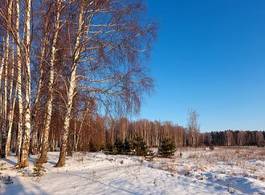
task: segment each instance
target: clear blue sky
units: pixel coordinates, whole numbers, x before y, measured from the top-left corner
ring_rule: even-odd
[[[149,62],[151,73],[155,80],[155,92],[144,100],[142,111],[139,118],[144,118],[163,121],[168,120],[186,126],[187,112],[191,107],[200,113],[200,123],[202,131],[233,129],[265,129],[265,0],[168,0],[148,0],[148,14],[159,23],[158,37],[155,43],[151,58]]]

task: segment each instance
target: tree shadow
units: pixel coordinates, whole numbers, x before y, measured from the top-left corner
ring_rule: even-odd
[[[86,180],[89,181],[84,184],[78,186],[80,187],[83,186],[88,186],[90,181],[91,183],[89,184],[96,184],[96,183],[101,185],[105,187],[107,187],[108,190],[113,191],[113,193],[124,193],[129,194],[136,195],[140,194],[138,192],[132,191],[128,189],[121,187],[121,185],[117,185],[117,186],[112,184],[112,182],[106,183],[103,182],[95,178],[91,175],[92,176],[85,176],[76,172],[69,172],[65,173],[60,173],[69,176],[73,176],[81,178]],[[96,194],[106,194],[106,188],[99,188]]]
[[[11,178],[11,182],[6,183],[5,180],[5,178],[9,177],[8,170],[4,170],[2,174],[0,171],[2,178],[1,176],[0,185],[0,194],[7,195],[33,195],[37,194],[46,195],[48,194],[39,186],[35,184],[33,183],[35,182],[26,181],[28,178],[20,176],[10,177]],[[14,166],[14,168],[17,164],[16,158],[12,158],[16,155],[11,155],[10,158],[4,158],[0,160],[8,165]],[[29,158],[30,163],[31,162],[35,160],[34,158]],[[22,182],[25,181],[27,182]]]
[[[13,183],[9,184],[2,184],[0,190],[0,194],[7,195],[34,195],[39,194],[44,195],[48,195],[47,193],[38,186],[34,184],[31,183],[31,186],[27,185],[27,187],[24,185],[18,177],[14,178],[12,178]]]
[[[5,158],[1,159],[1,160],[11,165],[16,166],[16,162],[13,160],[6,158]]]
[[[212,175],[210,173],[206,174],[204,175],[206,175],[208,179],[207,179],[210,183],[206,184],[209,186],[212,186],[214,182],[218,184],[220,188],[219,189],[223,188],[227,188],[230,187],[244,194],[264,194],[265,190],[265,188],[255,187],[251,181],[246,177],[241,176],[225,176],[224,178],[220,179],[213,179]]]

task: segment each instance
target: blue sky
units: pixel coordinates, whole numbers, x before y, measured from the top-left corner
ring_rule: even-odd
[[[202,131],[233,129],[265,129],[265,0],[259,0],[252,1],[248,0],[172,0],[167,1],[157,0],[148,0],[148,15],[159,23],[158,36],[152,52],[151,58],[148,62],[151,70],[151,74],[155,80],[155,92],[149,97],[145,98],[141,113],[138,117],[154,120],[172,121],[181,125],[186,125],[188,109],[194,108],[200,115],[200,124]]]

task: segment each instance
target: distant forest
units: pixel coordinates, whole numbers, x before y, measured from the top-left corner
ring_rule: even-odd
[[[234,131],[230,130],[222,131],[216,131],[204,133],[199,132],[199,130],[194,130],[189,124],[187,128],[168,122],[164,122],[144,120],[131,121],[126,118],[114,119],[106,118],[98,116],[88,116],[87,118],[81,121],[73,120],[71,123],[72,126],[68,142],[68,151],[96,151],[104,149],[108,145],[114,145],[117,140],[123,142],[126,140],[132,140],[136,137],[142,137],[148,147],[155,147],[159,146],[160,141],[167,138],[172,139],[177,147],[190,147],[213,146],[265,146],[265,131],[240,131],[238,130]],[[60,124],[54,120],[53,128],[50,133],[49,143],[51,150],[56,150],[60,144],[60,132],[56,126]],[[57,120],[61,120],[58,117]]]

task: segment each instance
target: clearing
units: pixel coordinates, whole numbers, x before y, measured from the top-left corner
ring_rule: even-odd
[[[195,149],[189,148],[180,149],[176,152],[175,157],[170,159],[158,158],[154,158],[153,161],[147,161],[143,157],[114,155],[106,155],[100,152],[96,153],[75,153],[72,158],[68,156],[66,166],[62,168],[54,168],[59,153],[55,152],[49,153],[49,159],[48,163],[44,165],[45,171],[34,172],[33,163],[38,156],[31,156],[30,168],[19,170],[14,169],[16,158],[12,156],[4,160],[0,160],[0,194],[44,194],[60,194],[64,195],[83,194],[167,194],[223,194],[265,194],[265,149],[253,147],[219,147],[212,151],[202,148]],[[180,158],[180,152],[182,152],[182,158]],[[44,176],[38,177],[38,173]]]

